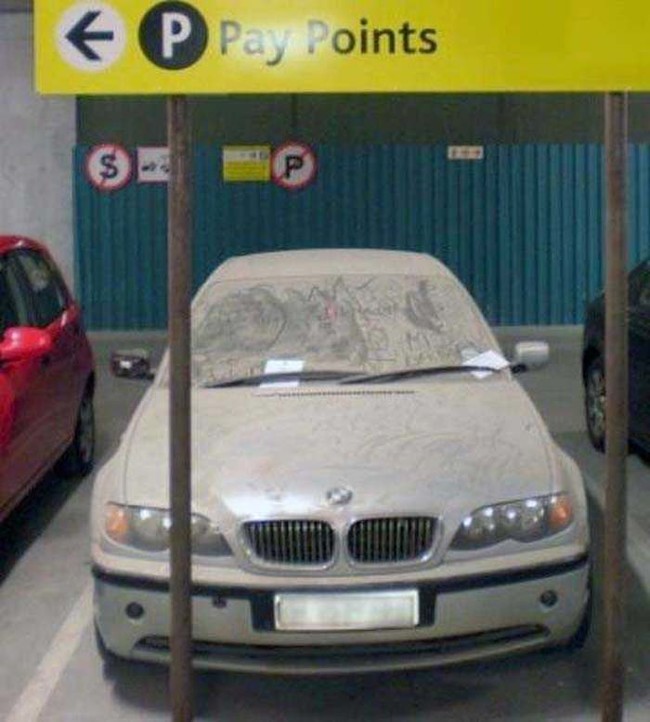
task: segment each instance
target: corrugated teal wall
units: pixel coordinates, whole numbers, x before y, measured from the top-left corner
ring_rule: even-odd
[[[602,244],[604,215],[603,150],[600,145],[546,145],[486,146],[484,161],[448,162],[445,146],[388,146],[316,147],[320,168],[316,183],[304,190],[291,193],[272,184],[222,183],[220,147],[197,147],[195,159],[194,269],[196,286],[227,256],[259,251],[316,247],[375,247],[424,251],[439,257],[461,277],[493,325],[581,323],[586,302],[598,292],[603,278]],[[166,186],[132,184],[112,195],[95,191],[84,177],[83,162],[87,148],[79,147],[75,154],[76,186],[76,245],[77,285],[89,327],[97,329],[157,328],[166,325]],[[650,146],[631,146],[630,260],[650,255]]]

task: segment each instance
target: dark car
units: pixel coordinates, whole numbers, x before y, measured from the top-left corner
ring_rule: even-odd
[[[639,264],[629,275],[628,313],[629,331],[629,430],[630,440],[646,451],[650,452],[650,259]],[[593,445],[600,450],[604,449],[605,433],[605,357],[604,353],[605,317],[604,294],[600,294],[588,307],[584,332],[582,364],[583,381],[585,388],[585,409],[588,434]]]
[[[0,519],[4,518],[56,462],[63,475],[83,475],[92,469],[94,454],[94,428],[93,397],[95,381],[93,355],[83,328],[80,308],[74,300],[47,250],[38,242],[20,237],[0,236]]]

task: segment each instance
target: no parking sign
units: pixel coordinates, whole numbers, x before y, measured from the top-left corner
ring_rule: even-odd
[[[85,168],[87,180],[98,190],[107,192],[120,190],[130,182],[133,172],[131,155],[125,148],[118,144],[103,144],[91,148],[86,157]]]
[[[313,182],[317,171],[317,160],[314,152],[307,144],[296,142],[288,142],[277,148],[272,155],[272,178],[277,185],[290,190],[299,190]]]

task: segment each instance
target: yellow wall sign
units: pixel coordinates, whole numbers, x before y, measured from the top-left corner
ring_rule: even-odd
[[[222,154],[223,178],[224,182],[271,182],[271,146],[225,146]]]
[[[447,91],[565,91],[650,90],[650,4],[645,0],[434,0],[103,0],[35,0],[36,89],[46,94],[150,94]]]

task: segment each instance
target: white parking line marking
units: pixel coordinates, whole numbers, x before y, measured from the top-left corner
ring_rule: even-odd
[[[650,536],[640,525],[637,521],[628,514],[627,525],[627,559],[646,594],[650,596]],[[589,492],[603,511],[605,507],[605,492],[603,487],[587,473],[583,472],[583,477]]]
[[[4,722],[37,722],[44,708],[72,657],[77,649],[85,630],[92,618],[93,588],[92,583],[86,587],[51,643],[48,650],[42,659],[33,677],[22,693]]]

